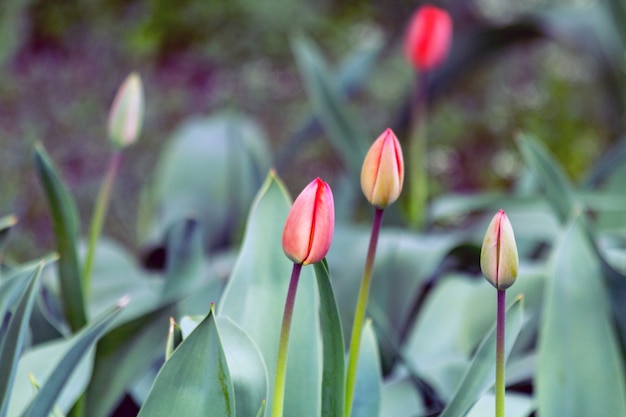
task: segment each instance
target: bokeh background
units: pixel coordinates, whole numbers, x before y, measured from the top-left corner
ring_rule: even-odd
[[[275,164],[293,194],[317,174],[332,180],[342,166],[315,117],[292,51],[292,37],[305,35],[319,46],[333,73],[348,75],[344,85],[350,113],[372,142],[387,125],[393,127],[402,141],[407,131],[407,106],[415,75],[402,53],[402,38],[408,19],[420,2],[403,0],[374,1],[354,0],[178,1],[154,0],[2,0],[0,10],[0,215],[16,214],[20,221],[9,252],[17,260],[43,255],[54,247],[47,207],[32,166],[32,145],[42,142],[58,166],[77,201],[83,224],[87,224],[110,150],[106,135],[106,114],[118,86],[130,71],[137,70],[143,78],[146,97],[146,117],[141,140],[126,152],[104,232],[139,254],[142,241],[138,227],[139,196],[153,179],[161,153],[177,128],[191,116],[210,115],[226,110],[242,112],[257,122],[269,141]],[[451,12],[456,28],[450,59],[433,76],[430,83],[429,160],[431,194],[509,189],[522,168],[513,139],[518,132],[529,132],[544,141],[575,181],[583,181],[590,166],[617,144],[624,126],[626,14],[622,0],[537,0],[517,2],[502,0],[449,0],[435,3]]]

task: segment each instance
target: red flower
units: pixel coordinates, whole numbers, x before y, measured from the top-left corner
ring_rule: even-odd
[[[423,70],[429,70],[434,68],[441,64],[446,57],[448,53],[452,37],[453,24],[449,14],[444,10],[431,5],[423,5],[414,13],[410,21],[405,41],[405,53],[408,60],[417,68]]]
[[[285,254],[295,263],[304,265],[319,262],[326,256],[332,240],[334,229],[334,201],[330,186],[319,178],[317,178],[308,184],[296,199],[288,215],[284,229],[282,243]]]

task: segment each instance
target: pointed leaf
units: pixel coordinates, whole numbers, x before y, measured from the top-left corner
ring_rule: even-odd
[[[235,417],[235,403],[234,390],[220,336],[212,308],[205,318],[195,329],[180,345],[161,369],[144,404],[137,417],[167,417],[178,415],[189,417],[204,417],[208,416],[223,417]]]
[[[303,79],[315,113],[319,118],[328,132],[331,145],[336,149],[346,165],[351,178],[358,182],[362,162],[369,147],[361,138],[365,137],[357,128],[356,124],[350,117],[336,82],[333,82],[326,64],[318,48],[309,40],[303,37],[299,37],[293,43],[293,49],[300,72]]]
[[[525,135],[517,137],[517,142],[521,153],[525,163],[532,171],[541,185],[544,189],[546,198],[551,205],[561,221],[564,222],[569,218],[577,202],[572,185],[562,168],[558,163],[550,154],[546,147],[530,136]]]
[[[2,259],[2,254],[6,245],[11,229],[17,224],[17,217],[13,215],[11,215],[0,218],[0,262]]]
[[[8,408],[8,402],[11,391],[20,354],[21,354],[29,328],[29,320],[38,290],[39,286],[39,279],[44,263],[40,263],[38,268],[34,271],[25,290],[23,291],[15,311],[11,318],[6,330],[6,334],[2,339],[0,346],[0,415],[5,416]]]
[[[204,248],[203,247],[202,235],[200,225],[196,220],[190,219],[182,219],[172,224],[167,234],[167,244],[166,281],[163,290],[163,295],[166,299],[175,297],[188,292],[190,286],[199,277],[202,266]]]
[[[378,417],[381,407],[382,385],[382,378],[379,349],[377,339],[370,319],[364,324],[360,349],[355,386],[354,398],[351,417]]]
[[[539,335],[538,360],[535,388],[538,401],[538,412],[542,417],[565,416],[626,416],[626,387],[623,361],[611,314],[611,310],[603,280],[599,258],[590,243],[581,218],[577,217],[568,224],[557,244],[552,255],[552,277],[548,281],[545,294],[543,318]]]
[[[245,332],[227,317],[216,317],[233,385],[236,404],[236,417],[249,417],[258,412],[259,406],[269,395],[269,383],[266,369],[261,353],[252,340]]]
[[[78,364],[85,354],[87,354],[122,309],[128,304],[129,300],[126,298],[120,300],[116,306],[112,308],[101,317],[91,323],[79,332],[74,339],[72,345],[65,355],[59,362],[31,404],[22,417],[35,417],[48,415],[52,410],[61,392]]]
[[[327,262],[325,260],[314,265],[320,298],[320,317],[322,333],[323,353],[322,398],[322,416],[329,417],[342,417],[344,412],[345,366],[344,341],[339,312],[330,279]]]
[[[478,348],[452,399],[442,413],[440,417],[463,417],[468,411],[495,382],[496,333],[494,325]],[[505,341],[505,357],[508,357],[523,324],[523,297],[518,297],[512,305],[507,309]],[[494,305],[495,303],[495,290],[494,292]]]
[[[68,191],[43,146],[39,145],[35,148],[35,165],[39,179],[45,191],[51,215],[58,253],[60,257],[58,264],[58,272],[60,281],[61,295],[65,312],[65,317],[73,331],[80,329],[87,321],[82,283],[82,275],[77,252],[77,242],[79,225],[76,206]]]

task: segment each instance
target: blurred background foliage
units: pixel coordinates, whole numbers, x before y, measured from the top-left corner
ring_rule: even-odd
[[[279,0],[260,1],[136,0],[86,1],[6,0],[0,4],[0,179],[0,214],[16,213],[20,221],[9,253],[19,258],[43,253],[53,242],[46,206],[32,168],[32,146],[40,140],[51,153],[76,199],[84,225],[90,213],[109,152],[105,129],[107,111],[119,83],[133,69],[144,78],[147,105],[145,127],[140,141],[126,152],[105,232],[137,252],[142,238],[139,201],[157,168],[160,152],[187,118],[235,109],[250,117],[267,138],[275,165],[291,190],[298,190],[317,174],[332,182],[342,165],[321,129],[311,122],[311,107],[290,45],[293,35],[305,34],[317,43],[334,71],[352,52],[381,46],[363,82],[347,86],[351,114],[370,143],[386,126],[392,126],[401,138],[406,134],[406,111],[413,71],[403,58],[401,41],[409,15],[420,3],[415,1]],[[431,118],[428,128],[431,189],[435,195],[453,191],[504,190],[512,186],[522,167],[513,139],[519,131],[530,132],[543,140],[576,182],[582,180],[593,162],[617,142],[624,123],[624,41],[625,6],[620,0],[537,0],[513,3],[503,0],[450,0],[437,3],[450,11],[455,23],[455,40],[450,62],[433,76]],[[309,136],[305,142],[296,139],[303,131]],[[608,16],[616,25],[604,25]]]

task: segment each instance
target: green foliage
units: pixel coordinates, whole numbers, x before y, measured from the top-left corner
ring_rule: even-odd
[[[408,124],[353,93],[371,82],[379,66],[392,69],[394,48],[383,48],[381,40],[355,52],[336,73],[319,47],[303,34],[290,44],[312,110],[274,159],[269,136],[256,120],[233,110],[185,120],[165,145],[145,189],[139,212],[140,245],[150,248],[142,264],[129,249],[108,239],[99,239],[90,288],[83,288],[80,219],[73,189],[40,144],[35,149],[35,170],[48,206],[57,254],[22,264],[0,257],[0,417],[59,415],[109,417],[123,399],[136,403],[142,417],[179,415],[228,417],[269,416],[281,321],[291,264],[281,249],[281,235],[292,200],[284,182],[271,167],[273,159],[289,183],[311,172],[301,164],[312,153],[334,156],[331,163],[314,166],[316,175],[329,177],[337,202],[337,227],[327,261],[303,268],[297,293],[287,366],[285,416],[344,417],[346,347],[369,237],[368,216],[358,190],[358,176],[373,124]],[[485,122],[445,93],[492,57],[530,40],[549,39],[554,43],[571,42],[595,64],[604,97],[594,97],[622,116],[624,110],[623,29],[610,22],[622,22],[625,8],[615,0],[606,10],[537,13],[503,24],[477,24],[471,33],[461,27],[448,61],[426,81],[434,130],[442,123],[454,139],[433,137],[428,146],[435,169],[444,146],[453,153],[472,150],[475,164],[452,168],[484,185],[491,174],[489,152],[511,157],[503,162],[511,191],[485,190],[457,195],[445,186],[430,201],[426,227],[421,234],[408,231],[402,210],[390,209],[380,237],[359,360],[352,417],[481,416],[493,414],[495,293],[478,271],[478,255],[484,230],[495,209],[505,208],[516,233],[520,258],[518,281],[507,292],[507,416],[626,416],[626,306],[626,235],[624,185],[626,170],[626,140],[617,124],[603,130],[584,126],[598,122],[579,117],[580,107],[559,109],[548,129],[541,107],[527,107],[528,114],[503,120],[490,108]],[[297,22],[319,28],[318,9],[294,2],[202,4],[191,0],[176,4],[156,0],[134,5],[147,13],[139,26],[127,29],[142,52],[167,57],[180,47],[197,51],[232,18],[276,27],[262,42],[287,44],[287,34]],[[27,13],[49,25],[41,30],[62,43],[78,20],[77,9],[96,15],[96,4],[71,2],[58,8],[36,0]],[[0,255],[14,235],[17,216],[0,216]],[[561,80],[548,82],[548,107],[571,97]],[[395,111],[410,94],[402,76],[395,74],[402,98],[385,91]],[[615,146],[595,163],[589,158],[613,140]],[[125,2],[111,2],[103,12],[102,23],[108,12],[125,9]],[[504,137],[482,149],[481,134]],[[515,147],[509,141],[510,123],[520,130]],[[500,93],[493,93],[489,106],[502,105]],[[503,67],[488,81],[500,86]],[[12,17],[26,12],[9,2]],[[13,50],[0,44],[0,60]],[[599,141],[585,152],[590,137]],[[273,137],[283,126],[267,129]],[[608,136],[619,129],[619,141]],[[43,267],[54,260],[58,268]]]
[[[611,312],[604,282],[601,278],[600,262],[588,240],[579,214],[569,221],[557,242],[551,261],[551,278],[546,287],[544,305],[544,319],[539,333],[538,362],[535,380],[538,391],[538,406],[544,416],[566,415],[571,416],[583,416],[591,414],[626,416],[626,400],[623,394],[626,390],[623,353],[613,326]],[[594,381],[611,381],[606,384],[588,383],[591,374]]]

